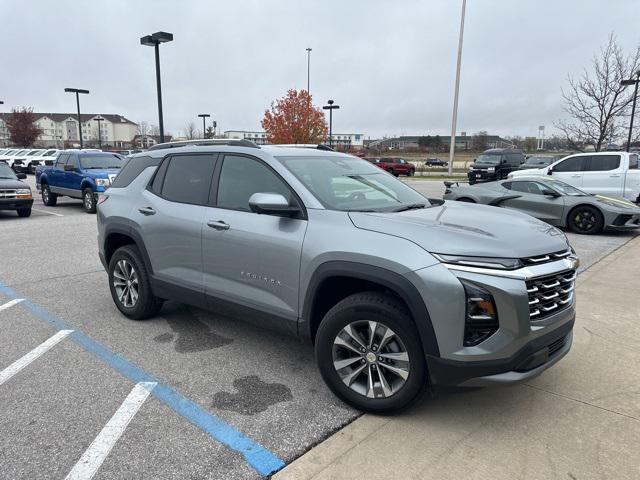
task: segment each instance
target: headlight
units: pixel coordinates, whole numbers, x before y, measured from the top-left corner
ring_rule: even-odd
[[[465,266],[494,269],[507,270],[511,270],[519,268],[523,266],[522,262],[516,258],[500,258],[486,257],[464,256],[440,254],[433,254],[437,259],[444,263]]]
[[[463,346],[474,346],[480,343],[497,331],[499,327],[497,311],[494,300],[491,294],[483,288],[464,280],[460,280],[464,288],[466,297],[466,312]]]
[[[110,181],[108,178],[104,179],[99,178],[95,180],[97,186],[100,186],[107,187],[110,185]]]
[[[509,173],[507,176],[508,179],[513,179],[514,176],[513,173]]]
[[[27,198],[32,198],[31,188],[26,188],[28,189],[17,189],[16,192],[16,198],[26,199]]]
[[[469,166],[468,168],[469,170],[473,170],[473,166]]]
[[[495,167],[488,167],[487,170],[489,172],[493,172],[495,171]]]

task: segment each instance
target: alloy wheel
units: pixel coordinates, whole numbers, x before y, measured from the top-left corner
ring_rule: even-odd
[[[578,210],[574,216],[574,222],[578,229],[582,231],[589,231],[594,227],[597,222],[596,215],[592,211],[588,210]]]
[[[126,308],[131,308],[135,306],[139,297],[139,281],[137,272],[131,263],[124,259],[120,259],[115,265],[113,273],[113,285],[119,302]]]
[[[399,336],[391,329],[379,322],[368,320],[359,320],[346,325],[336,336],[333,343],[333,366],[344,384],[355,392],[368,398],[387,398],[392,396],[402,389],[406,383],[410,372],[410,364],[407,349]]]
[[[93,201],[94,201],[92,193],[87,192],[84,196],[84,206],[87,211],[88,211],[92,210],[93,206]]]

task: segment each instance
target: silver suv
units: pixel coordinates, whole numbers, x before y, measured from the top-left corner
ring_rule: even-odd
[[[164,300],[171,299],[239,317],[307,339],[314,343],[318,366],[326,383],[339,398],[361,410],[386,413],[408,406],[428,386],[506,384],[535,377],[569,352],[575,315],[573,288],[578,261],[562,232],[525,214],[493,207],[428,199],[367,161],[323,148],[259,147],[249,141],[208,142],[163,144],[131,157],[101,200],[98,208],[99,254],[108,275],[110,292],[117,307],[127,317],[138,320],[157,315]]]

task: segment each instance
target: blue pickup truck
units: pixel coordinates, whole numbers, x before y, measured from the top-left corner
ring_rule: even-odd
[[[48,206],[55,206],[59,196],[65,196],[82,199],[84,208],[87,213],[95,213],[99,193],[104,192],[110,185],[124,163],[124,159],[119,155],[114,153],[76,150],[67,150],[59,153],[52,166],[36,166],[36,185],[39,192],[41,192],[43,203]]]

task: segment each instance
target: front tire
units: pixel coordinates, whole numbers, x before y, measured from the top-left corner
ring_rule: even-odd
[[[22,209],[18,209],[17,212],[18,216],[22,218],[26,218],[31,216],[32,209],[30,208],[20,208]]]
[[[321,375],[334,394],[346,403],[360,410],[381,414],[394,412],[408,407],[419,398],[426,388],[428,381],[426,364],[418,333],[407,309],[401,302],[393,297],[376,292],[365,292],[352,295],[339,302],[324,317],[318,329],[315,345],[316,357]]]
[[[85,188],[82,193],[83,206],[86,212],[92,214],[96,213],[96,202],[94,194],[91,188]]]
[[[567,221],[568,226],[574,233],[589,235],[598,233],[603,231],[604,221],[602,213],[595,207],[587,205],[583,205],[575,208],[568,214]]]
[[[414,177],[415,172],[414,170],[410,170],[408,173],[408,176],[412,177],[413,175]]]
[[[43,184],[42,187],[42,198],[44,205],[49,206],[56,206],[58,197],[58,195],[54,193],[52,193],[48,184]]]
[[[162,306],[163,300],[154,296],[151,288],[150,279],[138,248],[134,245],[127,245],[116,250],[109,262],[108,271],[109,286],[112,298],[120,312],[130,319],[141,320],[149,318],[156,315]]]

